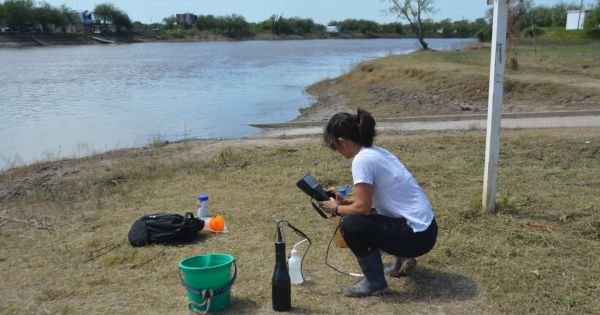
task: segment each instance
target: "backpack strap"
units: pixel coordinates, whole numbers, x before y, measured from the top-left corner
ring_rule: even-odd
[[[211,298],[224,293],[228,291],[234,283],[237,276],[237,266],[235,258],[233,261],[234,267],[234,274],[228,283],[226,283],[223,287],[216,289],[197,289],[193,288],[187,284],[184,280],[182,276],[181,269],[178,269],[179,278],[183,286],[191,293],[202,298],[204,302],[200,304],[193,302],[188,303],[188,307],[190,311],[195,312],[201,314],[207,314],[210,308],[211,303]],[[206,311],[203,313],[201,313],[191,307],[194,306],[199,308],[204,306],[206,304]]]
[[[192,218],[193,220],[194,216],[193,213],[189,212],[186,212],[184,215],[184,219]]]

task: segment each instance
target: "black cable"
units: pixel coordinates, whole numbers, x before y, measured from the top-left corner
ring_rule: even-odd
[[[278,220],[277,227],[277,231],[279,240],[283,241],[283,237],[281,233],[281,226],[279,226],[283,223],[293,230],[293,231],[301,237],[307,240],[309,244],[304,253],[301,260],[301,267],[300,269],[302,278],[304,279],[303,268],[304,259],[310,248],[312,244],[312,242],[308,236],[303,232],[289,223],[287,220]],[[292,248],[293,250],[293,246],[292,244]]]
[[[329,251],[331,247],[331,245],[335,237],[335,235],[339,229],[340,223],[341,225],[341,219],[340,222],[336,227],[327,247],[325,259],[325,264],[332,269],[338,272],[348,276],[355,277],[361,277],[364,275],[362,274],[342,271],[338,269],[330,264],[328,262]]]
[[[363,274],[358,273],[348,272],[342,271],[331,265],[328,261],[329,251],[331,247],[332,242],[335,237],[335,235],[339,229],[340,223],[341,225],[341,220],[340,220],[329,242],[326,252],[325,260],[325,264],[333,270],[348,276],[355,277],[363,277]],[[314,203],[312,198],[311,197],[310,201],[312,205],[323,218],[328,219],[332,218],[334,216],[327,217],[322,210],[321,211],[315,203]]]
[[[312,243],[309,237],[304,233],[300,230],[295,227],[288,222],[287,221],[287,225],[293,230],[300,236],[307,240],[309,245],[308,246],[302,257],[301,262],[301,268],[300,268],[302,279],[305,279],[303,272],[303,267],[304,259],[310,248],[312,244]],[[293,245],[292,248],[293,250]]]

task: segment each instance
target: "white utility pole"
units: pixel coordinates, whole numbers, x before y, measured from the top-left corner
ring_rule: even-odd
[[[489,87],[488,108],[485,163],[482,203],[483,207],[489,212],[495,212],[496,190],[500,141],[501,116],[502,110],[504,78],[506,59],[506,39],[508,19],[508,4],[510,0],[487,0],[488,5],[493,3],[493,29],[491,45],[491,57]]]
[[[580,28],[581,22],[581,18],[583,6],[583,0],[581,0],[580,8],[579,13],[577,26],[577,30],[581,29]]]

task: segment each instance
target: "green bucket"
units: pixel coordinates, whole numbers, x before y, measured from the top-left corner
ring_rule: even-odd
[[[234,257],[230,255],[221,253],[209,253],[186,258],[180,261],[179,266],[179,274],[182,284],[187,290],[189,302],[188,306],[191,311],[199,312],[220,311],[228,307],[230,302],[230,290],[237,274],[237,268]],[[233,277],[231,274],[231,265],[234,264],[235,270]]]

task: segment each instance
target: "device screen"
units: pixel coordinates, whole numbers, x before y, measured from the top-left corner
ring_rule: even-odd
[[[310,175],[306,175],[304,178],[304,180],[310,187],[314,189],[320,185],[320,183],[314,177]]]

